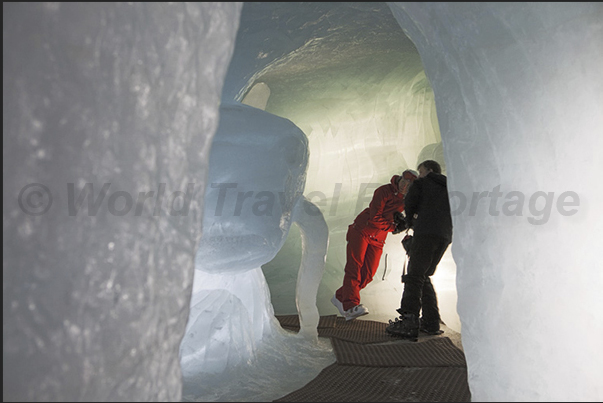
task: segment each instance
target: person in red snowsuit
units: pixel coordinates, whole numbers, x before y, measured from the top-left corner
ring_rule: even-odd
[[[419,175],[413,170],[405,170],[402,175],[394,175],[389,184],[383,185],[376,189],[368,208],[363,210],[349,227],[346,237],[347,242],[347,259],[344,271],[343,285],[335,293],[331,301],[338,309],[342,316],[349,320],[369,313],[368,309],[360,303],[360,290],[364,289],[373,279],[379,264],[386,238],[388,233],[396,231],[397,227],[394,217],[394,213],[404,211],[404,197],[410,185]]]

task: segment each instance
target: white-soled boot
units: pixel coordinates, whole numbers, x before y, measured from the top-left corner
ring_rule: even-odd
[[[347,321],[352,320],[360,316],[361,316],[365,315],[369,313],[368,309],[361,304],[358,305],[345,311],[343,316],[345,317]]]
[[[333,295],[331,302],[339,311],[342,316],[345,316],[345,312],[343,308],[342,302],[341,302],[337,299],[336,295]]]

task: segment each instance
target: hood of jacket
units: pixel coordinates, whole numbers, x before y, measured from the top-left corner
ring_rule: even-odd
[[[430,180],[441,186],[447,186],[447,178],[445,175],[439,174],[432,172],[430,172],[424,177]]]
[[[394,188],[394,192],[397,193],[400,191],[398,185],[400,177],[400,175],[393,175],[390,181],[390,183],[393,187]]]

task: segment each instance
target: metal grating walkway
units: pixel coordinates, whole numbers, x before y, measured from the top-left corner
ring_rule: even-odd
[[[449,338],[441,335],[420,337],[418,343],[392,337],[384,331],[387,324],[368,320],[359,320],[347,321],[343,318],[333,315],[320,318],[318,329],[319,337],[330,337],[338,361],[324,369],[317,377],[300,389],[278,399],[274,402],[409,402],[470,402],[471,398],[467,382],[467,373],[464,353],[452,343]],[[299,330],[299,321],[297,315],[276,316],[283,328],[294,331]]]

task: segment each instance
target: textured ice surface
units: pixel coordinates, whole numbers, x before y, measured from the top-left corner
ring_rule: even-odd
[[[254,378],[256,357],[268,354],[274,355],[273,367],[296,359],[295,348],[290,355],[285,347],[287,338],[306,338],[307,348],[314,344],[318,347],[317,328],[319,318],[316,297],[323,271],[328,241],[328,229],[319,209],[303,197],[308,157],[306,135],[290,121],[243,104],[227,103],[220,106],[220,123],[212,144],[209,173],[204,203],[203,232],[195,260],[195,268],[190,317],[181,348],[185,393],[190,399],[199,399],[217,385],[201,374],[240,371]],[[269,290],[261,266],[271,260],[283,245],[293,222],[298,225],[304,237],[302,265],[291,263],[282,270],[298,269],[296,299],[300,318],[301,332],[295,336],[283,331],[275,318]]]
[[[259,268],[238,273],[207,274],[196,271],[191,312],[181,349],[183,374],[183,399],[187,401],[272,401],[302,387],[318,375],[321,370],[336,361],[329,339],[307,337],[302,334],[298,335],[282,329],[274,317],[268,288],[262,272]]]
[[[209,163],[209,173],[205,199],[203,234],[196,258],[197,269],[212,273],[241,272],[259,267],[273,258],[282,245],[291,226],[293,211],[304,190],[308,157],[307,137],[290,121],[249,106],[234,103],[222,105],[220,109],[220,124],[212,145]]]
[[[498,185],[503,195],[494,205],[495,197],[487,197],[470,215],[470,208],[454,216],[455,238],[452,249],[458,268],[458,308],[462,323],[462,337],[467,359],[472,401],[599,401],[603,399],[602,296],[603,280],[599,252],[603,231],[603,218],[597,209],[603,193],[600,177],[603,165],[600,154],[603,144],[603,96],[601,74],[603,70],[603,6],[597,3],[389,3],[398,21],[417,46],[434,90],[451,189],[466,195],[470,201],[474,192],[493,192]],[[525,195],[525,204],[518,214],[504,214],[503,202],[512,190]],[[579,203],[566,210],[577,210],[574,215],[561,215],[557,199],[567,190],[579,195]],[[553,192],[549,212],[544,201]],[[541,191],[539,202],[529,200]]]
[[[304,386],[318,375],[321,370],[334,363],[336,359],[329,339],[321,338],[311,340],[305,337],[298,337],[290,332],[282,330],[266,337],[262,340],[265,345],[258,349],[257,354],[242,365],[228,367],[221,373],[203,373],[191,374],[184,378],[183,401],[268,402],[284,396]]]
[[[209,144],[216,127],[223,80],[232,51],[241,5],[237,3],[182,3],[164,4],[134,3],[4,3],[3,16],[3,400],[113,401],[180,400],[182,383],[178,350],[188,316],[194,256],[201,230],[200,215]],[[26,215],[16,200],[22,188],[35,182],[49,188],[54,201],[44,215]],[[105,183],[111,184],[96,214],[84,203],[75,215],[69,215],[69,183],[80,193],[86,183],[92,183],[96,199]],[[140,192],[156,192],[137,212],[117,203],[112,210],[108,203],[117,190],[137,197]],[[187,216],[172,216],[168,197],[177,191],[186,192],[188,183],[195,184]],[[37,214],[46,201],[39,186],[24,203]],[[166,196],[162,208],[153,214],[162,183]]]

